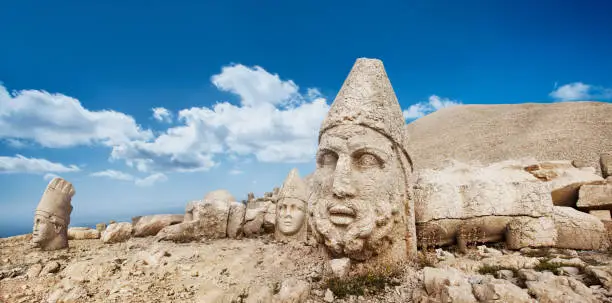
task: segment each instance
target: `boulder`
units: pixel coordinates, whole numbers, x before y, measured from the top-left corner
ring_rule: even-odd
[[[294,278],[285,279],[281,284],[279,292],[272,299],[272,303],[301,303],[306,302],[310,291],[310,284],[305,281]]]
[[[164,227],[180,223],[183,221],[184,215],[180,214],[161,214],[159,215],[153,215],[137,217],[139,219],[133,221],[134,236],[137,237],[155,236],[158,232],[164,228]]]
[[[68,239],[71,240],[76,240],[95,239],[99,239],[100,237],[100,233],[98,230],[85,227],[72,227],[68,229]]]
[[[612,221],[610,210],[591,210],[590,209],[589,214],[596,217],[602,221]]]
[[[121,222],[119,223],[113,223],[108,226],[106,230],[102,233],[101,240],[105,243],[109,244],[113,243],[117,243],[127,241],[131,237],[133,229],[131,223],[127,222]]]
[[[264,221],[263,226],[266,232],[274,232],[276,224],[276,204],[270,202],[270,203],[267,204],[266,212],[264,216]]]
[[[468,277],[462,272],[453,268],[436,268],[426,267],[423,271],[423,279],[427,293],[431,297],[438,302],[461,302],[463,303],[478,302],[472,292],[472,287],[468,280]]]
[[[228,222],[227,229],[227,236],[234,239],[242,237],[243,233],[243,228],[246,209],[246,205],[242,203],[238,202],[232,202],[230,206]]]
[[[557,238],[557,230],[552,216],[548,216],[536,218],[528,217],[515,217],[508,223],[505,235],[506,244],[508,249],[520,249],[526,247],[547,247],[555,245]]]
[[[506,280],[491,278],[486,278],[481,281],[472,285],[474,297],[475,296],[479,302],[502,302],[525,303],[531,303],[533,301],[529,294],[524,290],[510,282]]]
[[[525,283],[528,288],[530,293],[535,296],[539,302],[581,302],[594,303],[598,301],[589,288],[577,280],[571,277],[561,276],[556,276],[550,272],[546,271],[541,273],[533,272],[525,276],[527,278]]]
[[[256,208],[251,209],[247,208],[245,214],[245,219],[243,229],[245,236],[250,237],[258,235],[263,233],[263,226],[266,209],[267,208],[262,207]]]
[[[577,207],[581,209],[589,210],[604,209],[612,210],[612,183],[603,183],[599,184],[584,185],[579,188],[579,198],[577,203]]]
[[[218,200],[204,200],[200,201],[195,201],[191,203],[193,210],[193,221],[199,222],[200,233],[202,237],[214,239],[217,238],[225,238],[227,235],[227,224],[229,216],[230,201]]]
[[[195,221],[189,221],[177,224],[168,226],[159,231],[156,236],[156,241],[170,241],[180,243],[184,243],[194,241],[200,239],[201,235],[199,234],[200,226],[199,222]]]
[[[100,223],[96,224],[96,230],[97,230],[101,233],[105,230],[107,226],[106,223]]]
[[[597,218],[591,215],[579,211],[572,208],[556,206],[554,209],[553,218],[557,234],[557,240],[555,246],[559,248],[563,248],[587,250],[603,250],[609,247],[609,243],[607,231],[603,223]]]

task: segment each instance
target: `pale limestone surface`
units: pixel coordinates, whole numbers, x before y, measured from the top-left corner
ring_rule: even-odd
[[[587,210],[594,209],[605,209],[612,210],[612,183],[608,182],[607,183],[586,185],[581,185],[579,192],[579,197],[577,205],[578,208]]]
[[[547,271],[541,273],[533,271],[528,275],[526,275],[527,279],[526,284],[530,293],[534,295],[538,300],[540,302],[552,303],[557,302],[577,302],[594,303],[598,301],[589,288],[572,277],[568,277],[556,276],[552,273]]]
[[[307,242],[308,206],[307,198],[308,192],[307,186],[304,181],[300,178],[298,170],[294,168],[290,172],[286,178],[280,191],[278,197],[278,201],[276,207],[275,219],[276,223],[275,236],[276,240],[286,241]]]
[[[603,223],[597,218],[593,216],[568,207],[554,206],[553,218],[557,232],[557,241],[555,246],[561,248],[592,250],[603,250],[609,247],[609,241],[607,231]]]
[[[577,102],[535,103],[486,105],[462,105],[439,109],[406,125],[411,142],[416,142],[406,146],[415,164],[415,170],[430,168],[443,168],[445,159],[453,159],[471,164],[478,162],[484,165],[510,159],[529,157],[542,161],[557,159],[582,160],[592,167],[599,168],[600,154],[612,151],[612,103],[606,102],[576,101]]]
[[[114,243],[124,242],[131,238],[133,230],[132,224],[128,222],[121,222],[117,223],[110,224],[102,234],[100,239],[105,243],[109,244]]]
[[[50,181],[43,194],[36,209],[32,237],[33,244],[43,250],[56,250],[68,247],[68,239],[67,228],[70,223],[70,215],[73,208],[71,204],[71,200],[75,193],[75,189],[71,183],[61,178],[55,178]]]
[[[507,241],[512,248],[548,246],[555,244],[556,232],[551,218],[553,206],[549,187],[524,169],[527,160],[510,160],[485,166],[469,165],[452,160],[448,166],[440,170],[424,169],[415,174],[413,189],[415,204],[418,240],[421,246],[458,244],[462,250],[470,243],[479,243]]]
[[[478,302],[501,302],[524,303],[533,303],[534,301],[529,294],[519,287],[507,280],[488,277],[479,282],[472,285],[472,291]]]
[[[272,200],[267,204],[266,211],[264,217],[264,221],[263,226],[265,231],[271,233],[275,232],[276,220],[276,210],[277,206]]]
[[[347,257],[358,260],[369,260],[369,264],[406,260],[416,255],[416,234],[414,222],[414,209],[408,196],[408,184],[412,169],[412,164],[405,148],[407,141],[403,128],[405,124],[401,109],[381,60],[360,58],[356,62],[331,106],[320,128],[317,156],[317,166],[312,178],[312,225],[315,238],[324,243],[328,252],[335,257]]]
[[[591,210],[590,209],[589,214],[594,216],[601,220],[602,221],[612,221],[610,210]]]
[[[459,270],[452,268],[438,268],[426,267],[423,271],[423,278],[425,289],[430,298],[440,300],[437,302],[449,302],[474,303],[478,302],[473,293],[471,284],[468,281],[468,276]]]
[[[227,236],[234,239],[242,237],[243,233],[243,228],[246,208],[245,204],[238,202],[232,202],[230,205],[229,215],[227,227]]]
[[[263,234],[263,229],[264,217],[266,212],[267,206],[256,208],[246,208],[243,230],[246,237],[252,237],[258,235]]]
[[[133,221],[134,236],[137,237],[155,236],[161,230],[165,227],[183,222],[184,214],[159,214],[157,215],[152,215],[144,216],[140,217]]]
[[[98,230],[85,227],[70,227],[72,228],[68,228],[68,239],[71,240],[97,239],[99,239],[101,234]]]

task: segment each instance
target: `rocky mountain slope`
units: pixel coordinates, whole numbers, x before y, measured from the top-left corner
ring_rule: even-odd
[[[450,159],[466,162],[478,161],[483,164],[528,157],[543,161],[559,159],[582,160],[585,165],[595,167],[600,174],[598,161],[600,154],[612,150],[612,103],[598,102],[559,102],[561,103],[541,104],[532,103],[500,105],[465,105],[446,108],[437,111],[406,125],[406,129],[409,135],[408,149],[416,169],[429,168],[438,168],[444,165],[443,160]]]

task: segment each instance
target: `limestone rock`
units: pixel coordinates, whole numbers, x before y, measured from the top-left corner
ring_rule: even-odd
[[[508,281],[501,279],[492,279],[488,278],[478,283],[472,285],[474,295],[479,302],[493,303],[494,302],[532,303],[533,301],[527,292],[519,287]]]
[[[472,292],[472,285],[468,282],[468,278],[464,273],[453,268],[443,268],[445,269],[426,267],[423,271],[423,279],[427,293],[427,294],[440,302],[463,302],[461,303],[477,302],[477,301]]]
[[[350,270],[351,262],[349,258],[341,258],[339,259],[333,259],[329,261],[330,268],[332,272],[335,277],[342,278],[347,276]]]
[[[612,210],[612,183],[604,183],[606,184],[601,184],[585,185],[581,186],[579,192],[579,198],[577,204],[578,208],[590,210],[591,209],[605,209]]]
[[[536,218],[528,217],[518,217],[514,218],[508,223],[506,233],[506,244],[509,249],[518,249],[526,247],[546,247],[555,245],[558,236],[554,221],[552,216],[547,216]]]
[[[170,241],[180,243],[190,242],[195,240],[200,239],[199,231],[200,223],[196,221],[189,221],[177,224],[168,226],[159,231],[156,236],[156,241]]]
[[[260,207],[262,208],[255,208],[251,209],[247,208],[245,214],[245,221],[243,229],[245,236],[250,237],[264,233],[263,232],[263,227],[264,219],[266,208]]]
[[[568,207],[563,207],[555,206],[554,211],[553,218],[557,232],[557,238],[556,247],[563,248],[589,250],[602,250],[609,247],[609,241],[607,231],[604,225],[600,220],[593,216]]]
[[[98,230],[85,227],[73,227],[68,229],[68,239],[71,240],[76,240],[95,239],[99,239],[100,237],[100,233]]]
[[[54,274],[58,272],[60,270],[61,266],[57,261],[52,261],[48,263],[42,268],[42,269],[40,273],[41,275],[50,274]]]
[[[128,222],[122,222],[110,224],[104,232],[101,237],[102,241],[107,244],[116,243],[127,241],[131,236],[133,231],[132,224]]]
[[[274,232],[276,224],[276,204],[272,203],[268,203],[265,215],[264,216],[264,221],[263,226],[266,231],[266,232],[271,233],[269,232]]]
[[[42,270],[42,265],[38,263],[35,263],[30,267],[26,273],[26,277],[29,279],[32,279],[38,277]]]
[[[596,277],[603,286],[608,290],[612,290],[612,266],[610,265],[603,265],[601,266],[589,266],[585,267],[585,272],[592,275]]]
[[[612,221],[610,210],[591,210],[590,209],[589,214],[596,217],[602,221]]]
[[[537,298],[539,302],[583,302],[594,303],[598,301],[589,288],[577,280],[571,277],[557,276],[549,272],[545,272],[541,273],[535,273],[525,282],[530,292]]]
[[[160,214],[158,215],[152,215],[139,217],[135,222],[133,221],[134,236],[137,237],[155,236],[158,232],[164,228],[164,227],[180,223],[183,221],[184,215],[180,214]]]
[[[244,221],[246,209],[246,205],[242,203],[238,202],[232,202],[230,205],[229,215],[227,229],[227,233],[228,237],[234,239],[242,237]]]
[[[272,300],[273,303],[301,303],[306,302],[310,291],[310,284],[304,281],[293,278],[288,279],[283,281],[281,285],[279,293],[274,296]]]
[[[325,292],[324,298],[323,300],[328,303],[330,303],[334,301],[334,296],[333,292],[329,289],[328,288]]]
[[[498,163],[485,167],[473,167],[457,162],[453,165],[439,171],[431,170],[419,171],[414,190],[414,194],[416,213],[416,222],[420,223],[440,219],[465,219],[482,216],[512,216],[523,215],[535,217],[549,215],[552,210],[552,202],[548,188],[541,182],[537,180],[522,170],[521,166],[504,163]]]

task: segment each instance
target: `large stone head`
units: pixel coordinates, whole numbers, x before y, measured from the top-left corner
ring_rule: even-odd
[[[358,261],[377,257],[406,259],[408,254],[416,252],[416,244],[413,209],[408,196],[408,179],[413,168],[405,148],[404,120],[401,109],[381,61],[374,59],[358,59],[344,83],[320,129],[319,142],[316,159],[317,166],[313,175],[311,192],[313,230],[334,257],[347,256]]]
[[[307,188],[305,183],[299,176],[298,169],[293,169],[287,177],[278,195],[278,199],[276,213],[276,228],[275,237],[277,240],[288,239],[294,239],[305,242],[307,233],[307,225],[306,227],[308,206],[307,199]]]
[[[64,248],[68,246],[67,227],[70,222],[70,216],[72,209],[71,200],[75,193],[73,185],[69,182],[61,178],[54,178],[48,185],[38,205],[35,213],[32,237],[32,242],[38,247],[44,250],[54,250]]]

